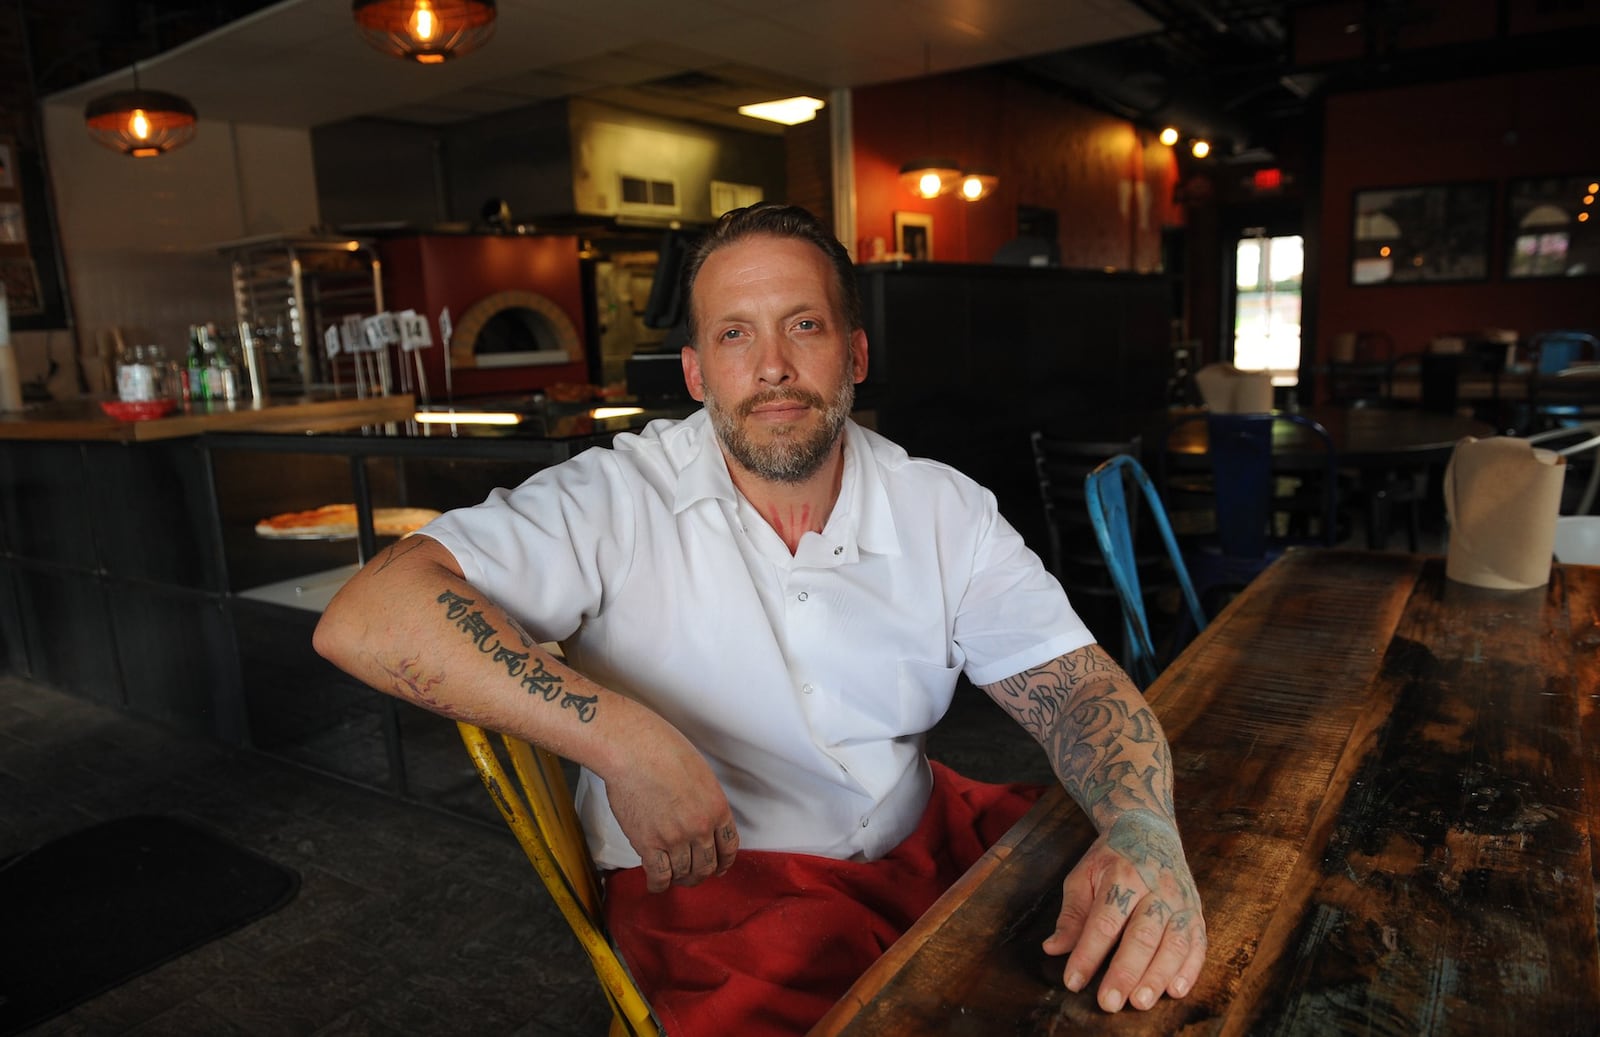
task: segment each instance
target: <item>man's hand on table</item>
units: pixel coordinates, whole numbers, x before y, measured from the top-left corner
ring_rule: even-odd
[[[1069,991],[1082,991],[1114,945],[1116,949],[1098,992],[1098,1004],[1113,1013],[1128,1003],[1140,1010],[1151,1008],[1163,993],[1181,999],[1193,988],[1202,966],[1207,945],[1205,925],[1196,888],[1185,861],[1176,828],[1155,812],[1136,810],[1125,813],[1085,854],[1063,882],[1063,905],[1053,934],[1042,945],[1049,955],[1070,954],[1062,977]]]

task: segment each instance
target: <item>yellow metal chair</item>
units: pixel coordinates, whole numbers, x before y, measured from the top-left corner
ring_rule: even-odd
[[[588,955],[614,1014],[609,1037],[658,1037],[661,1030],[648,1005],[605,934],[601,918],[601,887],[578,820],[558,756],[509,735],[500,735],[517,780],[514,785],[487,731],[460,721],[459,732],[491,797]]]

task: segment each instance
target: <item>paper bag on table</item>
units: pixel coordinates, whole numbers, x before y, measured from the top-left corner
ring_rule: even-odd
[[[1203,366],[1195,374],[1195,381],[1203,402],[1212,413],[1266,413],[1273,409],[1271,377],[1265,372],[1243,371],[1230,364],[1214,363]]]
[[[1550,577],[1555,531],[1565,471],[1565,459],[1555,452],[1531,447],[1524,438],[1498,437],[1481,440],[1469,436],[1457,443],[1445,472],[1443,489],[1450,530],[1445,574],[1450,580],[1494,589],[1527,589],[1546,585]]]

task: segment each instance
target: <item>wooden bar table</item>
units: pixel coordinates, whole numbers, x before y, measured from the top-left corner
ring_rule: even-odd
[[[1049,794],[890,950],[812,1032],[813,1036],[1136,1034],[1593,1034],[1600,1030],[1600,947],[1596,933],[1597,843],[1600,831],[1600,567],[1556,565],[1548,587],[1522,592],[1491,591],[1448,582],[1441,557],[1330,550],[1291,551],[1231,604],[1147,692],[1172,741],[1180,825],[1207,916],[1211,951],[1190,997],[1112,1016],[1098,1010],[1092,991],[1069,994],[1061,984],[1062,962],[1039,951],[1059,909],[1061,880],[1095,835],[1086,817],[1058,790]]]

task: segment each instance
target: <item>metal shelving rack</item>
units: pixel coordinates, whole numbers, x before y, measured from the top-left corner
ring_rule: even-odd
[[[343,353],[330,358],[323,346],[325,331],[350,315],[369,317],[384,310],[380,260],[371,241],[347,237],[275,236],[223,244],[219,250],[231,263],[236,318],[242,349],[253,350],[269,391],[306,392],[321,389],[338,390],[355,381],[353,358]]]

